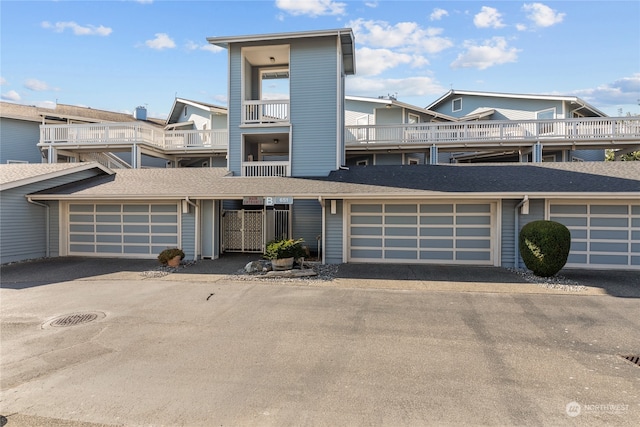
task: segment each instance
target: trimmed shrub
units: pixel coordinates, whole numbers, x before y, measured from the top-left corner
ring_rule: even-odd
[[[263,258],[272,260],[277,259],[290,258],[292,257],[296,259],[306,256],[306,252],[303,246],[304,240],[301,238],[296,240],[292,239],[285,239],[272,241],[267,244],[266,249],[264,253]]]
[[[180,260],[184,259],[185,255],[185,254],[181,249],[177,248],[169,248],[164,250],[158,255],[158,259],[161,264],[166,265],[169,261],[170,260],[177,256],[181,256]]]
[[[543,277],[549,277],[554,275],[562,269],[567,261],[570,249],[571,241],[571,234],[567,227],[557,222],[544,220],[540,220],[531,222],[525,225],[520,232],[519,237],[519,247],[522,258],[527,268],[532,271],[535,275]]]

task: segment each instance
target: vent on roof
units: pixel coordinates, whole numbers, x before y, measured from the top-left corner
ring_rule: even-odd
[[[147,112],[146,107],[142,106],[137,106],[134,112],[134,118],[137,120],[147,120]]]

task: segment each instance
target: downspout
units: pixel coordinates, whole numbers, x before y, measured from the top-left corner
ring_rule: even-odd
[[[185,198],[186,203],[194,207],[195,212],[194,229],[194,261],[197,261],[199,237],[199,206],[195,203],[190,200],[187,195]]]
[[[45,251],[45,257],[48,258],[50,257],[50,206],[44,203],[37,202],[32,200],[31,197],[27,197],[27,201],[32,204],[45,208],[45,246],[46,244]]]
[[[517,269],[519,268],[519,218],[518,211],[526,202],[527,204],[529,200],[527,195],[525,195],[522,201],[518,204],[516,206],[514,210],[514,225],[515,223],[514,230],[514,268]]]
[[[326,221],[326,215],[325,202],[322,197],[323,196],[318,196],[318,200],[321,206],[322,223],[321,228],[322,226],[322,231],[321,238],[317,240],[318,246],[317,251],[318,249],[318,256],[324,266],[325,262],[325,254],[324,247],[325,249]]]

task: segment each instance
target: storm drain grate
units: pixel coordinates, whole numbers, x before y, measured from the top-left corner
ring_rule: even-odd
[[[66,327],[78,325],[88,323],[94,321],[100,317],[99,313],[91,312],[86,313],[77,313],[69,315],[62,316],[52,320],[48,324],[49,326],[58,327]]]
[[[636,366],[640,366],[640,356],[638,355],[620,355],[620,357],[636,365]]]

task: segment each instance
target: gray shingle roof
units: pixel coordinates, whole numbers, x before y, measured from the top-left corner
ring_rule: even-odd
[[[640,162],[577,162],[575,163],[542,163],[538,164],[526,163],[430,165],[376,166],[358,166],[332,172],[327,179],[332,181],[354,183],[366,183],[389,187],[429,191],[437,191],[457,193],[514,193],[518,192],[547,193],[558,193],[573,192],[580,193],[603,192],[640,192]]]
[[[103,176],[37,193],[36,198],[103,199],[161,199],[190,197],[195,198],[239,198],[246,196],[280,195],[301,198],[366,198],[447,197],[442,193],[456,194],[467,193],[479,195],[512,194],[560,194],[573,193],[588,196],[621,193],[640,198],[640,162],[594,162],[586,163],[448,165],[362,166],[332,172],[328,177],[308,178],[264,177],[257,178],[224,176],[228,173],[222,168],[141,169],[121,170],[110,176]]]
[[[3,189],[13,188],[22,185],[26,183],[46,180],[50,178],[81,170],[93,168],[98,168],[106,171],[106,169],[98,164],[91,162],[85,163],[69,163],[47,164],[0,164],[0,187]]]

